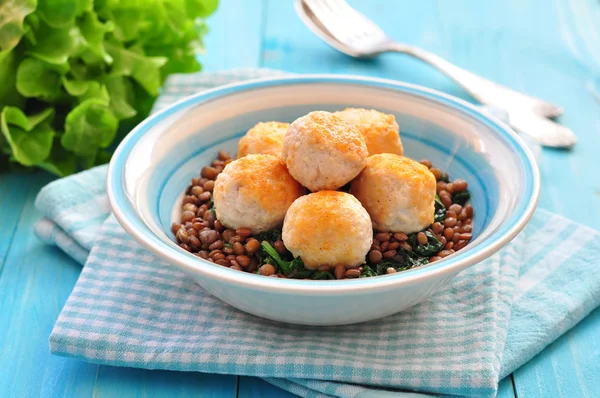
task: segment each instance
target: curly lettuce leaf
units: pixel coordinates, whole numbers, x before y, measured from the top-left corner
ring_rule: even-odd
[[[110,99],[110,106],[113,112],[118,119],[127,119],[135,116],[137,112],[133,105],[135,102],[135,98],[131,82],[125,77],[112,77],[106,81],[106,85]]]
[[[61,143],[63,147],[79,156],[95,156],[97,152],[98,148],[105,148],[109,146],[113,139],[117,131],[118,125],[118,120],[104,101],[97,99],[87,99],[75,107],[67,116],[65,122],[65,132],[61,139]]]
[[[73,24],[76,17],[85,11],[93,11],[93,0],[41,0],[38,5],[37,12],[44,21],[50,26],[57,28],[67,27]]]
[[[191,72],[201,70],[195,56],[203,48],[202,37],[207,31],[203,19],[218,6],[214,0],[0,0],[0,110],[2,117],[0,140],[0,164],[10,162],[37,166],[58,175],[64,175],[107,161],[118,140],[149,113],[161,85],[169,74]],[[41,114],[45,120],[36,123]]]
[[[83,43],[80,30],[77,26],[71,26],[56,28],[50,26],[42,22],[35,33],[36,45],[30,45],[26,53],[46,62],[52,64],[65,64],[71,56],[75,56]]]
[[[32,166],[37,165],[44,161],[49,155],[52,147],[52,142],[55,132],[50,125],[49,120],[54,115],[54,110],[50,108],[31,116],[27,116],[19,109],[15,107],[5,106],[0,115],[0,129],[11,149],[13,158],[19,163],[25,166]]]
[[[151,95],[157,95],[162,82],[161,77],[160,69],[169,60],[164,57],[149,57],[144,55],[139,48],[128,49],[119,47],[111,43],[107,43],[107,49],[114,61],[111,70],[111,76],[130,76],[136,81]]]
[[[35,58],[25,58],[18,67],[16,75],[16,87],[19,93],[25,97],[37,97],[43,99],[49,99],[55,97],[59,93],[61,82],[61,75],[47,63]]]
[[[35,11],[37,4],[37,0],[5,0],[0,3],[0,51],[9,50],[17,46],[23,35],[26,33],[27,29],[24,23],[25,17]]]
[[[100,61],[104,61],[108,64],[112,64],[112,58],[105,49],[104,44],[105,35],[114,29],[114,25],[110,20],[104,23],[100,21],[95,13],[91,12],[86,12],[78,21],[78,26],[82,36],[85,40],[85,44],[81,54],[83,61],[89,64]]]

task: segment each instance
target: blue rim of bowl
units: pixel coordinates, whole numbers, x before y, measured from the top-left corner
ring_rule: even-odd
[[[187,97],[150,116],[133,129],[117,148],[109,165],[107,177],[107,192],[113,212],[122,227],[142,245],[166,261],[177,265],[189,272],[207,274],[218,279],[249,288],[258,288],[291,292],[309,292],[325,294],[343,291],[347,292],[366,289],[392,287],[423,278],[454,274],[489,257],[513,239],[525,226],[533,214],[539,200],[540,186],[539,170],[532,154],[520,137],[509,127],[497,119],[483,113],[473,105],[452,96],[420,86],[391,80],[358,76],[320,74],[257,79],[227,85]],[[277,85],[318,84],[351,84],[403,92],[435,102],[480,122],[506,141],[525,165],[525,188],[524,199],[510,217],[493,233],[473,249],[456,253],[443,260],[421,267],[386,276],[337,281],[317,281],[309,282],[301,280],[273,278],[232,270],[206,261],[169,245],[153,233],[136,212],[133,204],[125,192],[124,181],[125,167],[131,151],[144,134],[159,122],[175,113],[184,109],[244,91],[276,86]]]

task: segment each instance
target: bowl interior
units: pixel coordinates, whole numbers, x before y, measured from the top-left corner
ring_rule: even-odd
[[[506,133],[505,128],[462,102],[422,88],[377,80],[323,77],[319,78],[284,78],[237,85],[189,98],[154,116],[139,126],[120,147],[111,167],[114,196],[125,214],[164,246],[168,246],[197,262],[197,266],[219,268],[215,265],[201,261],[177,247],[170,231],[171,222],[178,220],[182,194],[192,178],[223,149],[235,154],[238,139],[258,121],[291,121],[313,110],[335,111],[350,107],[373,108],[396,116],[406,155],[417,160],[427,158],[453,178],[462,178],[468,182],[475,214],[473,225],[474,238],[466,248],[439,263],[455,261],[477,250],[483,250],[501,238],[523,218],[535,195],[535,170],[530,157],[513,133]]]

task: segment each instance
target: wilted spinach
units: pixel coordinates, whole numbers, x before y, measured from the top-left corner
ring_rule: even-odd
[[[422,232],[427,236],[427,243],[424,245],[418,244],[417,237],[416,233],[409,235],[409,242],[413,248],[414,253],[420,256],[425,257],[430,257],[436,254],[443,249],[443,245],[441,241],[431,232],[427,230]]]
[[[455,192],[452,196],[452,202],[459,205],[464,206],[471,196],[468,190],[464,190],[466,191],[459,192]]]
[[[435,204],[434,221],[437,222],[442,222],[445,220],[446,216],[446,209],[442,202],[441,201],[438,195],[436,193],[435,200]]]
[[[271,243],[281,239],[281,231],[277,229],[273,229],[273,230],[266,231],[258,234],[255,238],[261,242],[264,241],[272,242]]]
[[[379,275],[369,266],[365,264],[363,267],[363,271],[360,276],[360,278],[371,277]]]

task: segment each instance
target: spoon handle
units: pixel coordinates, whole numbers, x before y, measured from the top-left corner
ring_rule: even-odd
[[[512,107],[522,109],[527,109],[542,117],[559,117],[563,112],[562,108],[542,100],[516,91],[491,81],[459,67],[436,55],[422,49],[394,42],[391,42],[389,50],[410,55],[415,57],[431,65],[452,79],[480,102],[486,105],[493,105],[506,109]]]

